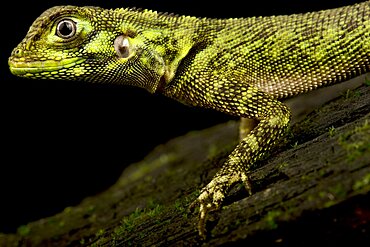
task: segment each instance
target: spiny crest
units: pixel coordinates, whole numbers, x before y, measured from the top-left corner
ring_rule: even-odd
[[[119,8],[112,10],[115,12],[120,14],[122,19],[131,19],[131,17],[136,18],[139,16],[142,18],[141,21],[147,18],[147,22],[151,22],[156,21],[158,25],[160,21],[164,21],[169,23],[176,20],[181,19],[186,19],[188,23],[196,21],[210,19],[208,18],[199,18],[194,16],[190,16],[182,15],[171,12],[160,12],[148,9],[132,7],[128,8]]]

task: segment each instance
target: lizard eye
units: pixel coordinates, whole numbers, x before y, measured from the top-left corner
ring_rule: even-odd
[[[76,34],[76,23],[73,21],[69,19],[64,19],[59,22],[56,29],[56,35],[61,38],[64,39],[68,39],[72,37]]]

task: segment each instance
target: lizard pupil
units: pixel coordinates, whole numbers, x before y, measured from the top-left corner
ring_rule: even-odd
[[[57,36],[64,39],[68,39],[74,36],[76,32],[76,23],[73,21],[69,19],[67,19],[59,22],[57,26],[56,33]]]

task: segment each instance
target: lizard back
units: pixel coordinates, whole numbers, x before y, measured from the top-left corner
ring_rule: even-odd
[[[214,72],[254,86],[276,98],[284,98],[312,90],[319,87],[344,81],[370,71],[370,1],[359,4],[333,9],[301,14],[234,19],[230,19],[223,23],[224,28],[217,30],[216,37],[211,45],[202,52],[202,61],[193,61],[197,63],[204,63],[204,57],[208,57],[206,67],[212,68]]]

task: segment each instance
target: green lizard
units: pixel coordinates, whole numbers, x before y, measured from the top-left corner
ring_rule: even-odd
[[[221,169],[202,191],[191,207],[199,206],[199,235],[205,236],[205,223],[208,213],[219,208],[232,185],[242,181],[250,193],[248,175],[255,163],[278,143],[290,123],[291,111],[280,100],[348,79],[370,71],[370,0],[356,5],[309,13],[278,16],[225,19],[200,18],[160,13],[154,11],[138,9],[117,9],[111,10],[94,7],[61,6],[48,9],[33,23],[24,39],[13,51],[9,60],[10,71],[15,75],[32,78],[77,80],[132,85],[144,88],[153,93],[160,93],[189,105],[213,109],[242,118],[239,144],[234,149]]]

